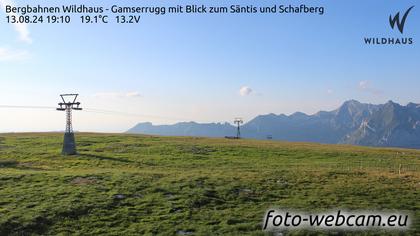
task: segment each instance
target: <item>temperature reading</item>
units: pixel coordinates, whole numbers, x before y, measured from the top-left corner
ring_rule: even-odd
[[[108,22],[108,16],[104,15],[97,15],[93,16],[85,15],[80,17],[81,18],[81,22],[84,23],[88,24],[93,23],[102,23],[107,24]]]

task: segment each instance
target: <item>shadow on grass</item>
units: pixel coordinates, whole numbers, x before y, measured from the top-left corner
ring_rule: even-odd
[[[0,234],[3,235],[33,235],[31,234],[40,235],[44,235],[48,230],[48,229],[52,224],[52,222],[48,219],[44,217],[39,216],[35,218],[31,220],[31,222],[25,225],[23,225],[17,222],[10,220],[7,221],[3,223],[0,223]]]
[[[21,163],[15,160],[0,160],[0,168],[10,168],[22,170],[44,170],[44,169],[37,167],[31,166],[34,164],[30,163]]]
[[[86,153],[79,153],[80,157],[87,157],[93,159],[106,160],[110,161],[114,161],[126,163],[132,163],[133,161],[125,159],[120,158],[108,157],[98,155],[94,154]]]
[[[5,138],[4,137],[0,137],[0,150],[4,148],[5,146],[4,147],[4,142]]]
[[[15,160],[0,160],[0,168],[16,168],[19,164],[19,162]]]

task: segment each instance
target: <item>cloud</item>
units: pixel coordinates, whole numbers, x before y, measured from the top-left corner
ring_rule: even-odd
[[[124,95],[127,97],[141,97],[141,94],[138,92],[129,92]]]
[[[7,48],[4,48],[0,47],[0,61],[20,61],[25,60],[29,58],[29,54],[27,51],[23,50],[15,50]]]
[[[373,87],[372,86],[370,82],[371,81],[364,80],[362,81],[360,81],[358,85],[359,89],[365,92],[372,93],[370,94],[378,95],[382,94],[382,91],[377,89]]]
[[[19,35],[19,39],[24,42],[29,43],[29,44],[32,43],[32,38],[31,40],[30,33],[28,27],[28,25],[24,23],[20,23],[18,24],[13,24],[13,25],[15,29],[18,33]],[[14,6],[15,6],[14,2],[10,0],[4,0],[0,1],[0,6],[4,11],[7,5]],[[8,15],[12,15],[18,17],[18,15],[14,13],[7,13]]]
[[[103,92],[94,94],[93,97],[98,98],[106,99],[125,98],[135,98],[142,97],[140,93],[136,91],[131,91],[133,92],[127,92],[123,93],[119,92]]]
[[[365,81],[360,81],[359,84],[359,88],[363,90],[364,90],[368,89],[369,85],[369,81],[363,80]]]
[[[240,96],[247,96],[252,94],[253,92],[253,91],[250,87],[246,86],[242,86],[239,91]]]

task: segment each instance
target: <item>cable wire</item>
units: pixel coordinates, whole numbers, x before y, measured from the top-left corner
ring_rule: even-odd
[[[175,120],[176,121],[184,120],[189,120],[191,121],[192,119],[183,118],[179,117],[173,117],[161,116],[146,114],[142,114],[130,113],[118,111],[100,109],[92,108],[86,108],[81,111],[84,111],[88,113],[92,113],[108,115],[112,115],[136,117],[143,117],[159,119]],[[0,105],[0,109],[2,108],[9,109],[7,108],[16,109],[51,109],[55,110],[56,108],[57,107],[43,106],[32,106],[12,105]]]
[[[56,109],[56,107],[42,106],[24,106],[8,105],[0,105],[0,108],[9,108],[26,109]]]

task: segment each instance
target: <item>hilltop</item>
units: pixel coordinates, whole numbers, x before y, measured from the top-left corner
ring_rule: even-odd
[[[79,156],[61,156],[62,134],[55,133],[35,134],[0,134],[0,235],[55,235],[59,234],[100,235],[208,235],[209,233],[223,235],[264,235],[261,230],[262,217],[269,207],[274,207],[311,211],[337,209],[387,209],[408,210],[419,220],[419,208],[418,204],[420,151],[403,149],[355,147],[344,145],[323,145],[307,143],[291,143],[287,142],[184,137],[159,137],[155,136],[76,133]],[[420,230],[420,226],[417,219],[407,235],[413,235]]]

